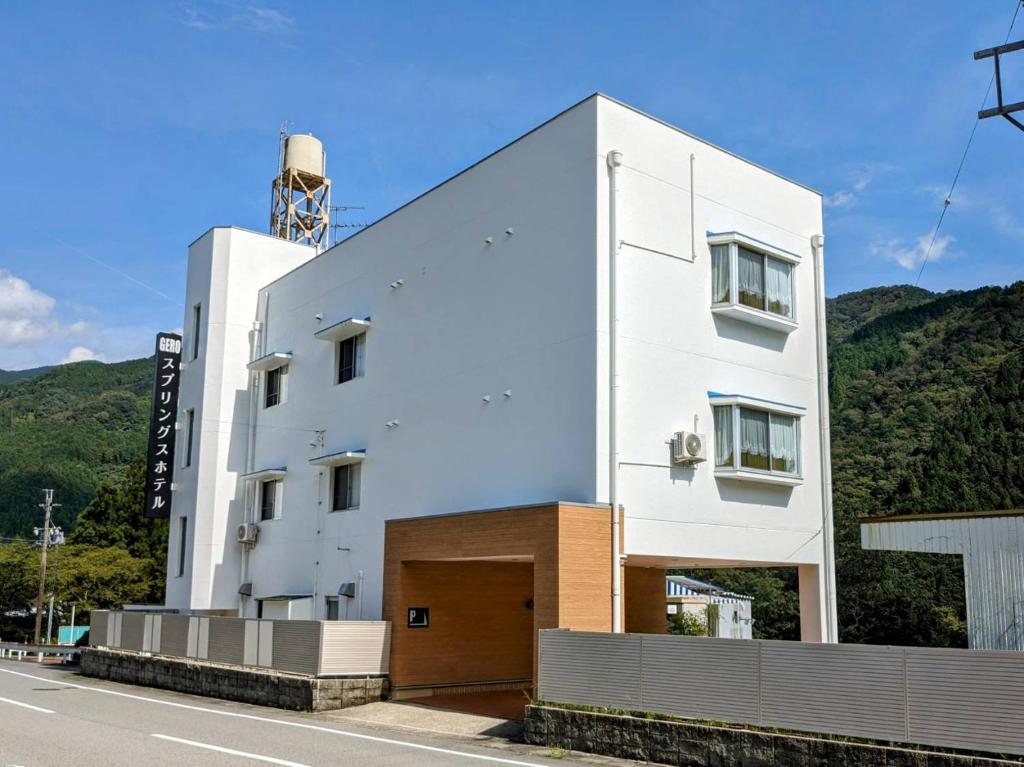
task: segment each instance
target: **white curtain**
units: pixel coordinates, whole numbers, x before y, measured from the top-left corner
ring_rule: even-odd
[[[773,470],[789,473],[797,473],[797,426],[795,417],[772,414],[770,438]]]
[[[792,292],[791,266],[785,262],[767,257],[766,282],[767,304],[768,311],[788,317],[793,317],[792,309],[793,307]]]
[[[723,466],[734,467],[733,448],[733,408],[729,406],[723,407],[714,407],[715,451],[715,467]]]
[[[738,258],[738,278],[739,302],[755,308],[764,309],[764,256],[740,247]]]
[[[712,303],[726,303],[730,301],[730,282],[729,255],[730,245],[715,245],[711,247],[712,263]]]
[[[741,465],[758,469],[769,469],[768,461],[769,418],[766,412],[740,408]]]

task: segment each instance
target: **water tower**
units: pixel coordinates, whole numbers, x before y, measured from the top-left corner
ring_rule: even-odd
[[[289,135],[282,133],[281,161],[279,176],[273,181],[271,220],[271,234],[279,238],[311,245],[320,253],[329,246],[330,224],[330,179],[325,177],[326,158],[321,141],[310,135]]]

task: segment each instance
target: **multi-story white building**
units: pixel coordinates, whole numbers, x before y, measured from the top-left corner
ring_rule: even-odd
[[[802,636],[807,640],[835,641],[824,327],[821,195],[607,97],[595,94],[320,255],[307,246],[235,228],[213,228],[190,246],[177,469],[169,542],[167,606],[192,611],[295,618],[394,619],[392,674],[398,686],[524,677],[533,629],[547,626],[664,631],[665,567],[790,566],[799,568]],[[460,656],[517,655],[499,670],[438,663],[434,676],[411,672],[424,658],[448,652]],[[675,464],[670,442],[677,431],[703,434],[706,462]],[[621,508],[621,568],[614,568],[612,501]],[[257,543],[238,543],[238,527],[257,524]]]

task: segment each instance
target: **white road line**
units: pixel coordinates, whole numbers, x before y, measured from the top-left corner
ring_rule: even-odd
[[[100,693],[172,707],[229,717],[316,731],[335,735],[461,757],[494,763],[512,765],[519,767],[544,767],[538,763],[526,762],[504,758],[454,750],[422,744],[357,733],[306,723],[204,707],[151,698],[98,687],[76,684],[0,668],[0,672],[66,686],[72,688]]]
[[[227,754],[270,763],[287,767],[309,767],[309,765],[257,754],[175,737],[161,734],[153,733],[151,737]]]
[[[2,702],[30,709],[42,713],[52,714],[56,712],[51,710],[29,704],[6,698],[0,696],[0,702]]]

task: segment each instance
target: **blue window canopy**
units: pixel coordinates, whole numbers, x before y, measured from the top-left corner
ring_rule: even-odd
[[[366,448],[361,449],[336,452],[310,459],[309,462],[312,465],[331,467],[360,463],[366,458]]]
[[[339,322],[333,324],[318,331],[314,334],[316,339],[334,342],[340,342],[361,334],[366,332],[371,325],[370,317],[366,317],[362,319],[350,317]]]
[[[240,477],[245,481],[261,481],[279,479],[283,479],[287,473],[287,467],[277,467],[273,468],[267,468],[244,474]]]
[[[248,370],[259,371],[266,371],[278,368],[289,363],[293,356],[291,352],[271,352],[247,364]]]
[[[717,232],[706,231],[708,245],[720,245],[734,242],[752,249],[791,263],[798,263],[803,259],[800,255],[737,231]]]
[[[708,391],[708,396],[713,406],[739,405],[803,418],[807,411],[806,407],[784,403],[772,400],[740,394],[733,394]]]

